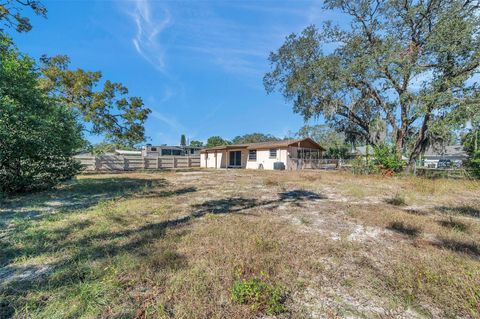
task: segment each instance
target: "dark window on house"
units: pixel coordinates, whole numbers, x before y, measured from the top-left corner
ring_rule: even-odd
[[[151,147],[151,151],[154,152],[158,151],[157,150],[157,148],[155,147]]]
[[[255,150],[251,150],[249,151],[248,160],[256,160],[257,158],[257,151]]]
[[[182,155],[181,150],[172,150],[172,155],[177,156],[178,156]]]
[[[169,149],[162,149],[162,156],[165,156],[172,155],[171,150]]]
[[[232,167],[240,167],[242,163],[242,152],[240,151],[230,151],[229,154],[229,166]]]
[[[277,149],[271,149],[270,148],[269,153],[270,158],[276,158],[277,156]]]

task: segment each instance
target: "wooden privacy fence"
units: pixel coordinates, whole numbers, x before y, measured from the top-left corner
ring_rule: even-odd
[[[138,170],[161,169],[168,169],[185,168],[200,167],[200,156],[170,156],[148,157],[136,156],[114,155],[103,155],[101,156],[75,156],[75,159],[79,161],[84,167],[86,171],[125,171]]]

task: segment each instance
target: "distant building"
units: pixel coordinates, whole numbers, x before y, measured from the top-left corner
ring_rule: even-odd
[[[118,155],[135,155],[139,156],[143,154],[142,153],[141,151],[127,150],[115,150],[115,154]]]
[[[199,155],[201,150],[203,149],[202,147],[186,146],[172,146],[164,145],[156,146],[149,144],[142,147],[141,155],[145,157],[171,156],[186,156]]]
[[[450,160],[453,166],[461,166],[468,158],[468,154],[464,150],[462,145],[449,145],[451,146],[446,146],[442,148],[438,148],[430,147],[426,150],[423,156],[423,163],[424,167],[437,168],[440,160]]]
[[[367,146],[359,146],[361,147],[357,147],[351,152],[352,156],[366,158],[367,156]],[[368,148],[368,157],[371,159],[375,159],[375,153],[374,146],[371,146],[371,144]],[[404,155],[402,155],[401,158],[404,161],[408,161],[408,158]]]
[[[351,153],[354,156],[361,156],[366,157],[367,153],[367,146],[361,146],[354,148]],[[368,149],[368,155],[370,156],[374,156],[374,151],[373,146],[369,146]]]

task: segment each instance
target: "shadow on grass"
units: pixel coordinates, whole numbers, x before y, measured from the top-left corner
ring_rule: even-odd
[[[198,190],[194,187],[185,187],[187,188],[183,188],[174,190],[151,190],[147,192],[141,194],[140,197],[145,198],[169,197],[174,196],[176,196],[195,192]]]
[[[426,216],[430,214],[428,211],[412,208],[406,208],[408,209],[404,209],[403,211],[409,214],[419,216]]]
[[[459,253],[463,253],[468,255],[471,257],[478,259],[480,258],[480,248],[478,244],[474,242],[466,242],[458,241],[453,239],[445,238],[441,238],[436,242],[432,244],[437,247],[443,249],[447,249]]]
[[[91,225],[90,221],[81,222],[43,233],[36,233],[35,236],[22,238],[24,242],[20,249],[14,242],[2,241],[2,253],[7,252],[1,259],[2,265],[6,265],[14,259],[20,256],[31,258],[45,254],[52,254],[62,251],[72,251],[67,259],[48,264],[48,267],[39,270],[31,269],[31,276],[12,278],[12,274],[23,269],[17,269],[12,265],[3,273],[3,278],[10,278],[9,282],[0,285],[0,313],[6,314],[7,318],[13,316],[13,309],[22,309],[30,292],[42,293],[47,296],[54,291],[60,291],[65,287],[74,287],[81,284],[98,282],[104,275],[94,273],[90,266],[125,253],[149,261],[149,265],[157,269],[168,269],[173,271],[186,266],[187,260],[173,248],[152,252],[152,243],[161,243],[168,229],[176,229],[189,224],[207,214],[241,214],[250,209],[257,207],[269,207],[285,202],[311,201],[325,198],[324,196],[302,190],[297,190],[279,194],[277,199],[261,201],[253,198],[233,197],[205,201],[201,204],[191,205],[192,209],[188,215],[158,222],[146,222],[139,227],[132,227],[120,230],[103,230],[99,233],[85,233],[79,239],[72,235]],[[177,196],[197,191],[195,188],[187,188],[170,191],[151,190],[136,194],[139,190],[144,189],[146,181],[130,182],[131,187],[122,195],[156,197]],[[69,192],[64,194],[72,200],[77,199],[83,202],[83,207],[87,207],[99,201],[88,200],[86,194],[78,195],[70,193],[76,190],[92,195],[96,193],[85,185],[71,186]],[[105,198],[114,198],[120,194],[119,187],[109,181],[104,181],[96,186],[111,187],[116,191],[103,190]],[[48,297],[43,300],[35,300],[35,307],[40,309],[48,303]],[[149,186],[167,185],[165,181],[161,180]],[[187,232],[179,232],[179,236],[184,236]],[[117,178],[116,183],[126,182]],[[82,316],[80,312],[75,317]]]
[[[154,187],[165,187],[170,184],[163,178],[153,179],[139,179],[120,177],[114,178],[82,179],[65,184],[56,190],[40,192],[35,194],[17,195],[4,199],[0,204],[0,229],[8,226],[9,222],[13,219],[22,219],[22,220],[43,218],[49,215],[48,213],[59,211],[65,212],[80,209],[85,209],[100,202],[117,198],[127,198],[143,192],[148,189]]]
[[[279,193],[280,199],[280,201],[312,201],[326,199],[328,198],[324,195],[309,191],[303,190],[292,190],[294,191],[282,192],[284,193]]]
[[[470,217],[480,218],[480,209],[470,206],[439,206],[441,207],[436,207],[436,210],[442,213],[458,215],[461,215],[465,216]]]
[[[412,237],[417,237],[420,233],[420,229],[416,227],[408,225],[402,222],[391,222],[386,228],[392,231],[406,235]]]

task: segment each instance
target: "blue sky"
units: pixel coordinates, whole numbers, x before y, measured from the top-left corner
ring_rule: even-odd
[[[186,134],[189,139],[206,140],[209,136],[217,135],[228,138],[247,133],[258,132],[268,133],[281,137],[298,130],[303,124],[303,119],[292,111],[292,107],[278,94],[267,95],[262,83],[263,76],[269,69],[268,54],[279,47],[288,34],[300,31],[309,24],[330,20],[339,20],[335,13],[323,11],[321,2],[301,1],[137,1],[42,1],[48,10],[48,19],[32,18],[33,30],[28,33],[15,35],[15,41],[21,50],[32,56],[63,54],[70,56],[73,68],[81,68],[102,71],[106,79],[122,82],[129,88],[131,95],[141,96],[152,113],[146,125],[146,134],[152,144],[178,144],[182,133]],[[101,138],[90,138],[95,143]]]

